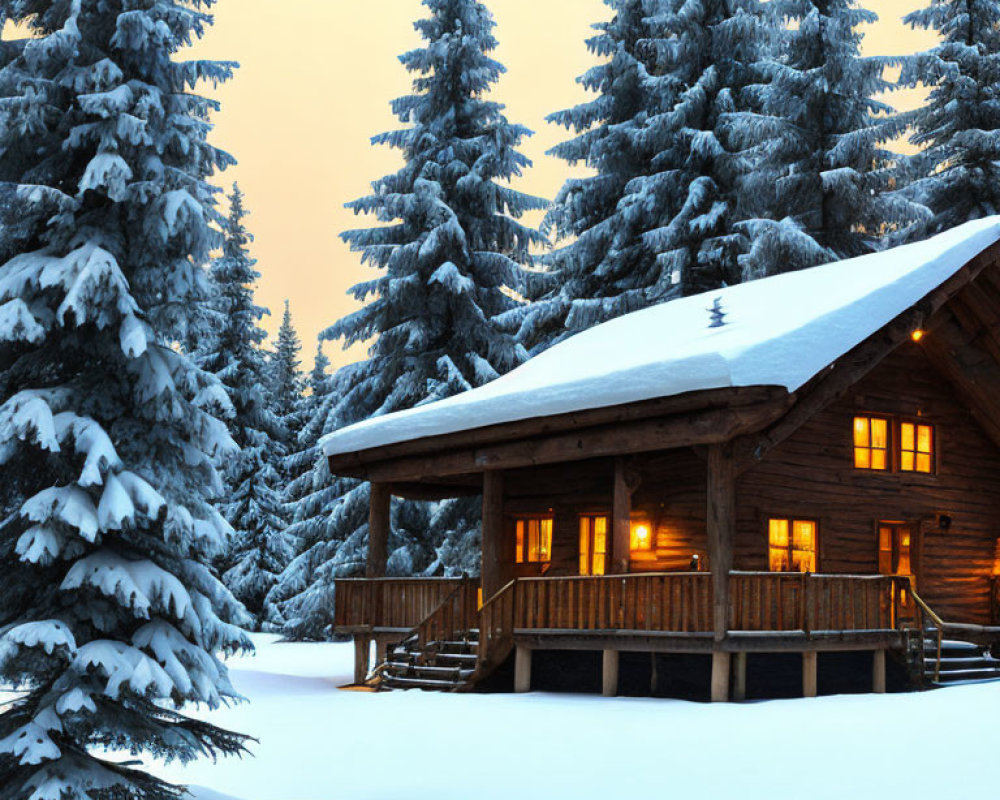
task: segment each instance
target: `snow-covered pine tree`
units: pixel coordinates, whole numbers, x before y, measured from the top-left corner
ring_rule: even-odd
[[[266,335],[259,323],[267,311],[254,303],[254,286],[260,276],[248,249],[252,238],[244,223],[247,214],[243,193],[235,183],[229,199],[229,212],[223,224],[223,254],[212,263],[211,275],[216,288],[215,301],[222,325],[210,339],[210,348],[199,357],[203,368],[218,377],[231,397],[234,413],[229,422],[230,431],[241,452],[226,461],[224,476],[228,491],[220,509],[234,531],[231,547],[223,560],[224,582],[260,624],[266,595],[294,554],[294,548],[285,531],[279,473],[276,466],[284,454],[281,450],[281,425],[272,412],[266,361],[261,347]]]
[[[739,259],[750,251],[755,231],[746,224],[754,213],[743,183],[760,157],[759,148],[743,134],[759,115],[753,89],[760,84],[773,22],[757,0],[607,0],[616,15],[589,44],[592,52],[609,56],[609,62],[583,75],[582,83],[600,94],[596,100],[552,116],[552,120],[573,129],[578,135],[552,152],[572,163],[585,163],[597,170],[596,176],[567,182],[547,220],[559,239],[573,240],[550,256],[548,264],[561,284],[527,308],[511,312],[504,321],[520,320],[519,339],[536,349],[613,317],[678,297],[737,282],[743,277]]]
[[[521,363],[528,353],[492,319],[516,306],[508,290],[522,286],[531,245],[545,245],[545,236],[518,221],[525,212],[546,207],[546,202],[514,190],[507,184],[531,163],[516,148],[529,131],[506,120],[499,105],[485,97],[505,69],[488,55],[496,48],[493,17],[483,3],[475,0],[422,0],[431,13],[414,25],[427,44],[399,57],[414,76],[413,93],[393,101],[393,112],[408,127],[374,137],[373,142],[401,150],[405,164],[399,172],[374,181],[372,194],[348,205],[357,213],[372,214],[382,225],[345,232],[342,236],[380,275],[353,288],[355,298],[368,304],[331,326],[322,336],[349,344],[374,339],[366,359],[338,371],[332,406],[324,416],[324,433],[346,424],[448,396],[484,384]],[[354,481],[330,481],[321,462],[314,483],[318,493],[304,505],[297,525],[322,529],[322,541],[291,566],[301,593],[281,603],[292,634],[315,629],[308,619],[329,620],[333,577],[363,572],[367,545],[368,486]],[[419,504],[395,502],[392,533],[389,573],[410,574],[436,568],[437,552],[427,531],[429,510]]]
[[[655,264],[656,254],[641,240],[642,229],[635,230],[628,208],[619,207],[633,178],[653,173],[652,156],[641,135],[642,125],[649,115],[670,106],[679,87],[665,97],[658,94],[668,87],[648,80],[654,50],[651,43],[655,35],[647,19],[663,5],[663,0],[603,0],[613,10],[612,20],[593,25],[599,33],[585,42],[590,53],[608,60],[577,78],[582,86],[598,95],[593,100],[548,116],[548,121],[574,131],[574,137],[548,151],[572,165],[583,164],[596,171],[592,176],[570,179],[562,186],[542,228],[572,242],[546,257],[550,273],[529,282],[530,305],[514,309],[504,317],[505,324],[519,328],[519,338],[532,350],[541,349],[580,329],[667,297],[675,290],[669,283],[653,298],[640,292],[643,278]]]
[[[286,457],[295,451],[297,435],[302,424],[304,384],[300,369],[301,363],[300,359],[301,343],[293,324],[288,300],[286,299],[281,325],[279,329],[275,349],[269,358],[268,367],[269,388],[273,414],[281,423],[279,444]],[[281,476],[283,485],[287,483],[288,474],[282,465]]]
[[[906,58],[900,79],[901,86],[927,85],[933,87],[925,105],[901,118],[912,127],[911,142],[923,150],[909,161],[902,178],[917,176],[906,188],[906,194],[929,208],[934,217],[913,230],[914,237],[933,235],[967,221],[1000,212],[1000,108],[995,100],[1000,92],[1000,4],[994,0],[932,0],[927,7],[907,15],[903,20],[913,28],[932,29],[940,35],[941,43],[932,50]]]
[[[222,387],[177,349],[209,292],[202,268],[217,240],[209,225],[218,218],[208,177],[232,159],[206,142],[215,103],[192,90],[202,80],[223,81],[232,73],[230,63],[174,60],[179,51],[210,26],[210,1],[166,2],[7,0],[2,11],[29,36],[3,46],[17,51],[0,70],[0,173],[18,229],[4,243],[9,256],[0,267],[0,340],[9,356],[0,377],[0,460],[5,476],[18,474],[25,501],[0,523],[4,570],[0,603],[0,683],[20,690],[0,712],[0,797],[4,800],[172,800],[183,793],[117,755],[181,759],[242,752],[245,738],[183,715],[185,703],[218,704],[236,696],[217,653],[249,647],[248,639],[226,619],[240,620],[239,605],[212,574],[207,562],[223,546],[228,527],[210,505],[222,486],[213,464],[235,447],[224,425],[211,410],[230,407]]]
[[[745,280],[804,268],[831,260],[861,255],[876,249],[884,233],[902,228],[920,218],[923,211],[894,192],[894,155],[883,145],[903,132],[902,123],[889,106],[875,98],[893,86],[883,75],[892,58],[860,56],[861,25],[876,23],[878,16],[853,0],[773,0],[766,7],[773,16],[773,58],[762,62],[765,81],[759,88],[760,116],[744,128],[745,146],[759,145],[754,139],[764,135],[763,157],[748,177],[744,193],[757,201],[753,211],[763,219],[753,224],[753,248],[741,261]]]

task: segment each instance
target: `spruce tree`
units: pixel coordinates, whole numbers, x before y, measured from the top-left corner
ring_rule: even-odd
[[[45,3],[8,0],[2,10],[29,38],[5,44],[0,83],[0,173],[16,228],[4,234],[5,259],[0,267],[0,462],[5,476],[17,475],[24,500],[0,525],[4,572],[0,603],[0,683],[20,690],[0,711],[0,799],[167,800],[183,793],[142,770],[136,755],[183,760],[243,752],[245,738],[183,715],[183,705],[202,702],[212,708],[236,696],[217,653],[249,647],[249,641],[227,619],[239,620],[239,606],[207,567],[229,530],[210,505],[222,486],[213,464],[234,449],[225,425],[212,412],[229,406],[218,380],[196,367],[177,347],[200,320],[208,289],[202,268],[217,240],[210,227],[218,218],[208,177],[232,159],[206,142],[215,103],[193,91],[200,80],[225,81],[232,64],[175,60],[178,52],[211,25],[210,2],[138,3],[113,0]]]
[[[571,240],[547,259],[558,285],[525,310],[512,311],[504,321],[520,320],[519,338],[535,349],[617,316],[678,297],[738,282],[742,278],[741,259],[749,253],[757,230],[746,223],[755,215],[744,184],[761,155],[744,133],[760,113],[754,90],[762,80],[761,62],[768,54],[771,21],[757,0],[607,0],[616,15],[588,45],[593,52],[609,57],[608,63],[589,72],[580,80],[600,95],[593,101],[555,115],[550,119],[573,129],[577,136],[552,151],[572,163],[586,163],[598,172],[593,177],[566,183],[546,221],[560,240]]]
[[[223,253],[211,266],[211,276],[217,288],[216,305],[222,325],[210,339],[210,349],[200,357],[203,368],[217,376],[230,396],[234,411],[228,426],[240,452],[226,462],[225,475],[228,492],[220,509],[234,531],[231,547],[224,561],[224,582],[260,623],[264,615],[264,599],[293,555],[294,548],[286,535],[280,493],[280,477],[276,467],[281,457],[281,425],[272,412],[266,361],[261,347],[266,335],[259,322],[268,311],[254,303],[253,288],[259,277],[248,249],[252,238],[244,223],[247,213],[242,192],[235,183],[229,199],[229,213],[223,225]]]
[[[906,190],[908,195],[929,208],[934,217],[914,230],[914,236],[932,235],[971,220],[1000,213],[1000,111],[995,100],[1000,92],[1000,5],[994,0],[932,0],[928,6],[903,18],[911,27],[937,31],[942,42],[932,50],[905,59],[899,84],[906,86],[922,84],[932,87],[926,105],[902,118],[912,129],[911,142],[923,149],[911,159],[903,175],[916,175]]]
[[[286,298],[282,322],[278,332],[276,347],[268,362],[268,381],[273,414],[281,422],[281,433],[280,448],[287,454],[291,454],[295,449],[295,441],[302,422],[303,381],[300,369],[301,363],[299,356],[301,349],[301,344],[293,324],[288,300]],[[287,473],[282,469],[282,480],[288,479]]]
[[[519,329],[519,337],[531,350],[542,349],[570,333],[671,295],[675,291],[669,283],[647,300],[641,287],[642,277],[656,261],[656,253],[647,247],[622,204],[632,179],[653,173],[652,152],[642,138],[642,125],[649,115],[670,106],[672,95],[660,96],[666,85],[654,85],[648,76],[655,54],[652,41],[656,37],[648,18],[661,6],[663,0],[604,0],[614,13],[610,21],[593,25],[599,33],[585,42],[592,55],[608,59],[579,77],[577,82],[598,96],[581,105],[549,115],[548,121],[574,131],[574,137],[548,151],[573,166],[583,164],[594,170],[594,175],[566,181],[545,219],[544,229],[572,242],[546,258],[550,272],[531,281],[527,290],[535,303],[511,310],[503,320]]]
[[[759,88],[760,115],[741,130],[746,147],[759,146],[764,156],[747,177],[744,192],[756,201],[752,211],[762,219],[753,224],[753,249],[743,260],[743,277],[748,279],[805,268],[823,262],[862,255],[877,248],[884,233],[905,227],[922,216],[922,210],[895,194],[892,170],[896,156],[882,145],[904,132],[891,107],[874,98],[893,87],[883,74],[893,59],[861,56],[862,25],[875,23],[879,17],[853,0],[772,0],[768,7],[773,19],[773,58],[762,64],[764,82]],[[763,134],[763,144],[753,140]]]
[[[324,418],[325,432],[379,414],[393,412],[480,386],[522,363],[528,353],[493,320],[516,307],[509,290],[522,286],[531,246],[545,244],[543,235],[518,221],[525,212],[546,207],[545,202],[516,191],[507,184],[531,163],[516,148],[529,131],[506,120],[501,106],[485,97],[505,69],[489,55],[496,47],[492,14],[477,0],[424,0],[430,15],[414,25],[427,44],[399,57],[414,77],[412,94],[393,101],[392,108],[406,128],[374,137],[373,142],[400,150],[405,163],[398,172],[372,182],[373,193],[348,205],[357,213],[373,214],[379,226],[344,232],[343,238],[379,275],[353,288],[355,298],[368,304],[331,326],[323,335],[349,344],[374,339],[365,360],[338,370],[335,398]],[[328,616],[333,577],[363,572],[366,552],[368,485],[349,480],[331,482],[320,463],[315,482],[319,493],[300,525],[315,525],[323,530],[322,553],[307,552],[299,559],[301,593],[283,603],[286,615],[304,621],[317,607]],[[416,503],[394,503],[389,574],[414,574],[437,568],[434,535],[428,536],[429,510]]]

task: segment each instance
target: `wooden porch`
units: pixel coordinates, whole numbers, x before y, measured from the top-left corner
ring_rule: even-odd
[[[940,643],[950,628],[914,593],[910,580],[899,576],[752,572],[733,571],[730,575],[726,634],[716,637],[711,573],[700,572],[513,579],[479,608],[479,584],[473,579],[408,578],[344,579],[336,581],[336,632],[354,635],[358,653],[356,680],[361,683],[368,674],[367,652],[374,638],[381,658],[397,642],[408,641],[407,649],[420,653],[438,643],[473,638],[476,646],[474,672],[467,683],[474,685],[516,651],[514,687],[517,692],[530,689],[532,650],[586,650],[603,652],[605,694],[616,694],[618,653],[631,651],[712,654],[712,699],[743,699],[747,653],[797,652],[803,654],[803,695],[816,695],[816,653],[823,651],[872,651],[872,691],[885,690],[885,651],[903,651],[930,636]],[[994,636],[997,630],[960,625],[963,635]]]

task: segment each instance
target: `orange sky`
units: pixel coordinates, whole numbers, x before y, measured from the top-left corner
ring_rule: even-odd
[[[261,274],[257,300],[274,311],[266,326],[273,332],[278,327],[283,300],[288,297],[304,347],[304,367],[310,366],[317,332],[357,306],[345,291],[370,273],[337,237],[341,230],[368,224],[342,207],[345,202],[365,194],[370,180],[399,168],[398,156],[387,148],[369,145],[371,135],[396,127],[388,101],[408,91],[409,79],[396,56],[420,43],[411,25],[423,12],[419,0],[282,0],[280,17],[274,0],[219,0],[214,28],[196,48],[196,56],[239,61],[242,66],[235,80],[212,93],[223,103],[213,141],[236,156],[240,163],[220,177],[225,186],[237,179],[246,192]],[[591,23],[608,17],[602,0],[487,0],[497,20],[498,58],[508,68],[493,97],[506,104],[508,118],[537,132],[521,148],[536,164],[517,186],[524,191],[552,198],[569,172],[565,164],[543,153],[566,136],[566,132],[543,122],[547,114],[587,98],[574,79],[593,63],[583,45]],[[926,4],[926,0],[870,0],[865,4],[879,13],[882,21],[867,32],[865,46],[868,54],[900,54],[932,46],[933,36],[904,28],[899,17]],[[361,352],[342,353],[338,342],[324,346],[335,367],[361,356]],[[919,91],[894,96],[898,108],[920,102]]]

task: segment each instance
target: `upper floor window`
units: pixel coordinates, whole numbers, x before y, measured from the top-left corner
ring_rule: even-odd
[[[934,431],[933,427],[929,425],[907,422],[900,422],[900,459],[899,463],[901,471],[928,473],[933,472]]]
[[[854,464],[856,468],[884,471],[889,469],[889,422],[886,418],[871,416],[855,416],[854,421]]]
[[[516,563],[542,563],[551,561],[552,543],[552,525],[553,521],[551,517],[520,518],[515,521],[516,546]]]
[[[903,421],[892,418],[867,415],[854,416],[853,431],[854,468],[877,471],[889,471],[916,472],[930,474],[935,471],[934,459],[935,451],[935,430],[933,426],[919,422]]]

